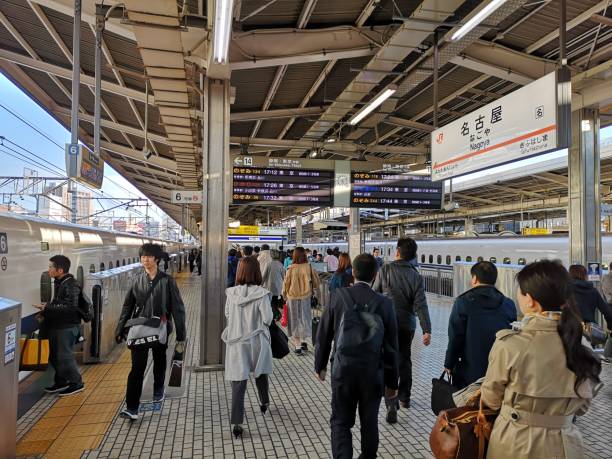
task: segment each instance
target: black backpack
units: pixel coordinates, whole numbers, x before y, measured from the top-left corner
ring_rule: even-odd
[[[342,288],[336,290],[343,301],[344,312],[340,321],[335,339],[335,348],[332,372],[337,378],[348,370],[352,374],[356,374],[378,370],[381,364],[381,357],[384,341],[384,326],[381,316],[376,313],[379,303],[372,304],[361,304],[353,299],[349,289]]]
[[[93,318],[93,306],[91,300],[84,294],[82,289],[79,294],[78,311],[81,318],[85,323],[90,322]]]

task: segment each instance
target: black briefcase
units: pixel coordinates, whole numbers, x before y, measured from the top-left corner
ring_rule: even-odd
[[[280,359],[284,358],[289,352],[288,338],[282,329],[278,326],[273,319],[269,327],[272,353],[273,358]]]
[[[452,396],[452,394],[460,389],[452,385],[452,376],[445,372],[444,371],[440,377],[432,379],[431,406],[433,412],[436,416],[441,411],[457,407],[456,406]]]

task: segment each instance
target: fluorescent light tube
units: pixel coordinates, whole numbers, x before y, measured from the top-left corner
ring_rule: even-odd
[[[215,0],[215,18],[213,40],[213,53],[214,61],[220,64],[226,63],[228,56],[228,51],[231,32],[231,26],[233,6],[233,0]]]
[[[370,113],[379,106],[387,99],[396,92],[397,88],[393,87],[389,87],[372,100],[349,120],[349,125],[356,125]]]
[[[484,7],[462,26],[452,35],[451,40],[456,41],[462,38],[496,10],[504,3],[507,1],[505,0],[491,0],[491,2]]]

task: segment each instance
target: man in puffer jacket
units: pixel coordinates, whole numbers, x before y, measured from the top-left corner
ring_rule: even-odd
[[[56,255],[49,259],[48,273],[54,280],[54,295],[51,302],[36,307],[42,310],[44,332],[49,340],[50,351],[49,362],[55,371],[54,384],[44,390],[49,393],[56,393],[60,396],[66,396],[75,394],[84,390],[84,385],[72,350],[80,334],[80,328],[81,316],[79,312],[79,299],[81,290],[76,280],[69,272],[71,262],[66,256]]]

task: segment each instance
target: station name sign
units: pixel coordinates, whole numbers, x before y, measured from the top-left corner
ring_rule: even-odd
[[[432,132],[431,137],[431,151],[432,159],[431,176],[434,181],[447,179],[566,147],[566,138],[569,104],[571,100],[571,84],[564,72],[558,71],[549,74]]]
[[[442,184],[432,182],[430,177],[411,174],[406,166],[372,162],[319,160],[295,158],[271,158],[244,156],[238,156],[233,159],[233,180],[232,195],[234,204],[258,204],[326,207],[330,206],[341,207],[422,209],[440,209],[442,201]]]

